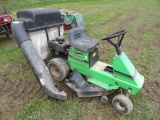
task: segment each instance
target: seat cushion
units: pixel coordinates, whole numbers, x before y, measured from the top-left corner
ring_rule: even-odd
[[[75,28],[73,29],[68,32],[69,40],[70,45],[73,47],[83,51],[88,52],[92,51],[99,43],[98,44],[98,40],[93,39],[87,36],[82,30],[83,29],[77,28]]]

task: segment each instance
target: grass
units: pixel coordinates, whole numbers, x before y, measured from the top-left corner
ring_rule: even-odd
[[[33,120],[47,119],[45,118],[49,119],[62,120],[68,119],[73,120],[81,120],[82,112],[79,108],[80,107],[79,100],[76,98],[71,99],[63,103],[59,101],[51,100],[47,98],[45,98],[39,99],[35,98],[25,107],[22,113],[15,117],[14,118],[13,120],[21,119],[24,120]]]
[[[118,0],[98,0],[94,1],[88,0],[80,0],[82,1],[74,0],[42,0],[44,1],[37,0],[33,1],[29,0],[20,0],[7,0],[12,2],[12,4],[8,4],[8,8],[13,11],[13,15],[15,18],[16,11],[20,9],[28,8],[41,7],[46,7],[61,8],[78,11],[83,15],[87,27],[85,33],[91,37],[99,39],[99,42],[102,43],[100,40],[105,34],[111,33],[117,30],[126,29],[128,31],[122,44],[122,50],[126,52],[126,53],[137,68],[145,77],[145,82],[148,82],[152,85],[155,81],[159,80],[160,74],[159,75],[160,70],[158,66],[160,58],[159,35],[160,26],[158,28],[160,16],[159,9],[160,11],[160,2],[157,0],[140,0],[142,1],[136,0],[132,1],[124,0],[122,1]],[[134,96],[131,96],[134,106],[134,110],[132,114],[128,116],[124,116],[116,112],[111,105],[111,101],[114,95],[109,96],[109,104],[104,104],[97,98],[89,99],[91,98],[86,98],[82,99],[77,97],[71,93],[69,93],[69,98],[66,102],[62,102],[49,99],[45,97],[40,99],[38,98],[32,99],[29,103],[24,106],[22,110],[16,112],[12,119],[28,120],[33,119],[37,120],[42,119],[46,119],[61,120],[65,119],[74,120],[84,120],[89,119],[102,120],[107,119],[136,120],[146,120],[152,119],[156,120],[160,119],[159,111],[160,104],[152,99],[153,95],[146,93],[143,90]],[[15,41],[11,41],[7,40],[5,36],[0,36],[0,65],[1,67],[0,74],[4,79],[8,79],[16,81],[20,79],[24,81],[28,79],[35,79],[29,66],[26,60],[21,51],[16,44]],[[112,58],[115,54],[115,50],[112,46],[108,45],[106,48],[100,49],[100,60],[112,64]],[[143,89],[147,89],[144,85]],[[5,72],[7,75],[4,76]]]

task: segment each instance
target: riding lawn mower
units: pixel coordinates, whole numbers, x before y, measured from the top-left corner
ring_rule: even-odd
[[[99,53],[97,47],[99,43],[98,40],[93,39],[89,37],[84,33],[82,29],[78,28],[74,28],[68,32],[68,41],[63,36],[63,27],[64,21],[61,17],[60,13],[57,9],[45,8],[45,9],[42,8],[38,9],[29,9],[21,10],[17,12],[17,20],[12,22],[12,30],[15,37],[17,43],[22,50],[42,88],[47,95],[56,99],[63,100],[67,100],[67,95],[64,91],[60,92],[57,88],[53,80],[64,81],[70,88],[76,92],[78,97],[93,97],[100,96],[102,102],[106,103],[108,100],[108,95],[112,94],[114,91],[119,90],[122,92],[113,98],[112,103],[115,109],[124,114],[130,114],[133,109],[133,105],[130,99],[129,100],[129,95],[134,95],[139,92],[142,87],[144,82],[144,78],[137,70],[124,52],[121,52],[120,46],[127,31],[123,30],[107,35],[102,38],[103,41],[106,40],[114,47],[116,51],[116,55],[113,59],[113,63],[112,65],[99,61]],[[49,54],[52,58],[46,66],[44,60],[49,58]],[[117,42],[113,41],[117,38]]]

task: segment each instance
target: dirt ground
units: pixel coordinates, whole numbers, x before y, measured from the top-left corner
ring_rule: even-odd
[[[0,81],[0,94],[1,98],[0,109],[0,120],[7,120],[11,118],[15,112],[20,110],[25,104],[30,103],[28,102],[36,97],[40,98],[44,96],[44,94],[38,82],[34,80],[23,81],[19,80],[12,82],[14,81],[2,79]]]

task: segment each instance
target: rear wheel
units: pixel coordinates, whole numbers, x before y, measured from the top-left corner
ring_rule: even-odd
[[[58,81],[63,81],[68,76],[69,72],[69,68],[67,64],[63,59],[59,58],[53,58],[53,59],[49,61],[48,65],[47,65],[51,74],[52,78]]]
[[[115,96],[112,101],[112,103],[115,109],[120,112],[127,115],[128,114],[132,113],[133,107],[133,105],[130,99],[124,95],[120,94],[116,96]]]

